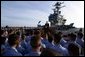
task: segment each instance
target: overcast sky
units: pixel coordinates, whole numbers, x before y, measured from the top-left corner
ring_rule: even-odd
[[[14,26],[37,26],[39,20],[40,22],[41,20],[41,25],[44,25],[47,20],[48,22],[48,16],[52,13],[53,13],[52,9],[54,8],[53,5],[58,1],[1,1],[1,26],[7,26],[5,25]],[[62,13],[60,14],[64,15],[64,17],[67,21],[66,20],[66,24],[74,23],[74,26],[79,28],[80,27],[84,27],[84,1],[64,1],[64,5],[67,6],[61,9]]]

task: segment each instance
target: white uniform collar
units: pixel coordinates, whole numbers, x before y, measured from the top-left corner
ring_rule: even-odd
[[[18,52],[16,48],[14,47],[11,48],[13,49],[17,52]]]

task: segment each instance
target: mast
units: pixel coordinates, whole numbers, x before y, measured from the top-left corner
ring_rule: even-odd
[[[49,20],[51,24],[51,26],[60,25],[64,25],[65,21],[64,23],[65,20],[63,20],[63,17],[62,17],[60,9],[64,7],[66,7],[61,5],[65,2],[58,2],[54,5],[52,5],[56,8],[53,9],[54,13],[52,14],[50,14],[49,19]]]

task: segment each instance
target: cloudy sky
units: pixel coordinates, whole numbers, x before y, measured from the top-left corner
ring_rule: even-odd
[[[36,27],[38,23],[38,21],[41,21],[41,25],[44,25],[47,20],[48,22],[48,16],[52,13],[53,13],[52,9],[54,8],[53,5],[57,2],[55,1],[1,1],[1,26],[7,26],[5,25],[14,26],[35,26]],[[66,20],[66,24],[74,23],[74,26],[77,27],[84,27],[84,2],[82,1],[64,1],[64,5],[67,6],[61,9],[62,13],[60,14],[64,15],[64,17],[67,21]]]

